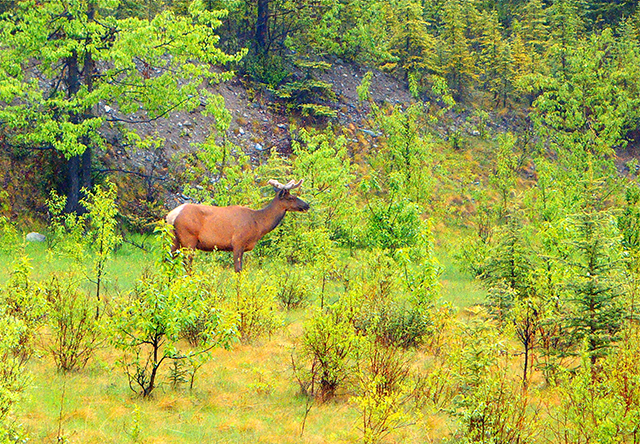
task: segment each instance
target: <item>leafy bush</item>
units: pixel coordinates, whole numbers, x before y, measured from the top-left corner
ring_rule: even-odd
[[[388,303],[375,309],[369,305],[363,310],[355,321],[356,330],[375,337],[380,343],[389,346],[398,346],[406,348],[418,345],[432,330],[432,323],[429,314],[418,308],[408,304]]]
[[[98,316],[98,301],[90,300],[70,279],[62,280],[54,275],[43,287],[43,291],[48,303],[48,319],[52,334],[52,342],[49,349],[59,370],[70,371],[83,368],[99,345],[102,338],[102,332]]]
[[[246,56],[243,60],[244,64],[244,68],[249,77],[256,81],[264,84],[271,88],[276,88],[280,85],[291,75],[283,57],[277,54],[257,52]]]
[[[338,389],[353,379],[355,372],[355,364],[354,359],[359,346],[359,340],[353,327],[349,321],[340,314],[340,310],[335,307],[326,313],[318,313],[305,324],[300,350],[294,360],[294,372],[303,393],[324,402],[332,398]]]
[[[25,256],[16,260],[9,280],[0,295],[0,306],[6,316],[12,317],[24,325],[20,331],[19,340],[12,349],[16,356],[24,362],[32,355],[37,330],[44,321],[46,313],[46,301],[43,296],[41,287],[30,278],[30,262]]]
[[[393,252],[400,248],[414,246],[418,240],[420,231],[421,223],[420,214],[416,205],[407,200],[392,200],[388,203],[380,198],[370,202],[367,224],[367,237],[371,246],[387,249]]]
[[[30,269],[29,262],[26,258],[21,258],[14,263],[12,275],[4,288],[0,293],[0,442],[27,442],[23,431],[10,420],[10,414],[18,402],[28,382],[28,375],[25,369],[25,365],[34,352],[37,330],[43,321],[46,305],[40,289],[30,278],[29,273]]]
[[[26,387],[29,379],[24,367],[26,362],[23,358],[31,353],[25,350],[24,336],[29,334],[29,329],[25,322],[5,312],[4,307],[0,306],[0,443],[19,442],[18,437],[24,434],[19,427],[11,421],[10,414],[20,399],[22,393]]]
[[[312,286],[310,281],[301,268],[293,267],[283,267],[277,278],[277,298],[282,306],[288,310],[298,308],[307,302],[312,290]]]
[[[565,369],[552,388],[549,395],[559,400],[559,405],[547,405],[548,414],[554,419],[548,422],[545,433],[556,442],[567,443],[586,443],[590,442],[619,443],[634,442],[638,432],[638,417],[640,416],[639,375],[637,364],[638,348],[638,333],[632,330],[624,332],[626,337],[620,345],[616,354],[604,357],[599,367],[590,365],[588,353],[584,355],[583,364],[575,373]]]
[[[414,422],[418,414],[412,402],[417,392],[410,369],[412,362],[411,356],[403,349],[396,347],[381,346],[374,341],[369,341],[360,361],[360,370],[358,374],[357,395],[351,398],[351,402],[356,405],[360,413],[360,429],[364,443],[378,443],[393,430],[406,426]]]
[[[0,252],[6,254],[10,254],[15,252],[19,249],[21,245],[21,241],[19,233],[15,226],[8,218],[4,216],[0,216]]]
[[[121,243],[122,238],[116,233],[118,208],[115,201],[117,196],[116,186],[109,181],[105,187],[98,185],[91,191],[86,191],[86,198],[80,202],[88,209],[87,220],[87,231],[85,237],[85,241],[88,245],[93,261],[90,280],[96,285],[96,298],[100,301],[101,289],[106,273],[106,265],[116,247]]]
[[[465,442],[495,442],[514,443],[528,441],[537,425],[527,408],[528,400],[526,391],[522,390],[521,382],[512,377],[513,373],[506,363],[504,349],[506,345],[498,334],[498,330],[493,323],[474,319],[469,325],[460,326],[456,333],[460,337],[452,341],[457,346],[450,351],[450,364],[455,370],[452,381],[457,389],[457,395],[453,399],[451,412],[458,420],[460,424],[459,432]]]
[[[276,288],[271,282],[271,278],[262,272],[256,272],[250,277],[242,273],[236,275],[233,293],[230,299],[231,311],[236,315],[238,332],[242,342],[248,343],[262,336],[271,334],[283,324],[277,308]]]
[[[358,332],[375,337],[379,343],[391,346],[411,347],[419,344],[433,332],[433,314],[435,310],[435,295],[429,287],[436,282],[437,273],[433,274],[428,269],[428,264],[411,264],[426,276],[415,276],[415,272],[409,270],[409,263],[405,269],[395,260],[382,252],[372,252],[365,262],[364,272],[351,284],[354,288],[352,297],[358,301],[358,308],[354,310],[353,324]],[[402,250],[397,255],[399,259],[403,257]]]
[[[58,195],[53,189],[47,202],[49,210],[50,223],[49,226],[49,234],[47,241],[50,252],[71,258],[74,262],[76,266],[83,263],[85,258],[85,242],[84,235],[86,227],[86,223],[85,216],[79,215],[75,213],[65,213],[66,197]]]
[[[136,393],[144,397],[149,396],[157,386],[160,366],[166,361],[181,360],[195,363],[196,357],[207,357],[210,350],[217,346],[227,346],[236,333],[234,326],[226,323],[220,310],[210,310],[211,300],[202,276],[173,276],[167,272],[173,269],[167,266],[164,274],[154,274],[143,276],[132,291],[116,304],[111,322],[114,345],[125,353],[121,363],[128,378],[130,388]],[[187,325],[192,325],[205,309],[210,309],[209,314],[199,332],[199,343],[196,347],[186,350],[181,348],[179,342]]]

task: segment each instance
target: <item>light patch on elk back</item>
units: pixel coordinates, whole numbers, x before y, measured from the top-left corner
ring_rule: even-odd
[[[174,225],[175,220],[187,204],[182,204],[168,213],[166,217],[166,220],[168,224]]]

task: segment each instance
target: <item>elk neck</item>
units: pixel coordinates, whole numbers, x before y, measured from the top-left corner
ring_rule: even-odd
[[[261,235],[264,235],[277,227],[285,216],[286,210],[283,206],[278,203],[277,198],[274,198],[267,206],[260,210],[256,210],[256,220],[260,227]]]

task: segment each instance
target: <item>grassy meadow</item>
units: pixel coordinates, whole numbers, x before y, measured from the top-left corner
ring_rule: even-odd
[[[174,387],[166,378],[166,370],[157,389],[149,399],[142,399],[129,389],[126,376],[118,365],[121,355],[105,339],[84,369],[70,372],[59,372],[49,350],[50,333],[45,326],[40,333],[35,353],[26,367],[30,381],[15,415],[15,421],[23,426],[32,442],[107,443],[257,443],[344,443],[358,441],[358,413],[347,392],[338,392],[333,400],[317,404],[301,393],[291,365],[292,355],[303,333],[304,323],[321,304],[316,295],[302,307],[281,311],[282,325],[272,333],[245,344],[235,341],[229,349],[215,348],[210,361],[198,370],[193,389],[184,384]],[[144,246],[144,250],[130,243],[123,243],[108,264],[105,285],[105,298],[113,300],[130,291],[145,270],[153,269],[161,254],[158,239],[152,236],[133,239],[134,243]],[[476,282],[457,269],[450,255],[443,251],[438,254],[442,267],[442,299],[459,308],[481,302],[483,294]],[[36,281],[43,281],[55,273],[74,267],[73,260],[52,253],[45,243],[25,243],[22,253],[30,259],[31,277]],[[435,415],[415,426],[399,428],[391,435],[395,442],[427,442],[450,433],[448,421]],[[200,254],[195,258],[195,268],[206,275],[208,267],[220,268],[229,284],[235,277],[227,253]],[[9,278],[16,253],[1,256],[0,278],[5,282]],[[327,285],[326,304],[335,302],[345,287],[339,282],[331,282]],[[246,256],[247,269],[243,272],[249,280],[258,267],[257,260],[251,253]],[[415,350],[415,366],[429,358]],[[85,291],[91,294],[92,284],[84,282]]]

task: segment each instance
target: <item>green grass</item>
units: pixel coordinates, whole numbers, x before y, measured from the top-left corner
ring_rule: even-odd
[[[145,269],[153,267],[159,255],[157,242],[155,238],[149,238],[138,236],[133,239],[140,244],[144,243],[145,251],[129,243],[123,243],[106,266],[106,274],[104,283],[105,293],[113,294],[130,289]],[[59,254],[55,254],[48,250],[46,243],[34,242],[26,242],[23,249],[19,249],[10,253],[0,253],[0,282],[4,284],[9,278],[13,268],[14,261],[22,255],[29,257],[31,268],[31,276],[34,280],[39,281],[46,279],[53,274],[67,272],[73,269],[85,277],[91,277],[91,257],[87,256],[86,261],[82,264],[77,264],[70,258]],[[95,287],[86,280],[81,286],[88,291],[92,291]]]
[[[358,440],[357,421],[358,413],[354,405],[344,398],[311,408],[307,419],[304,436],[299,436],[307,400],[301,396],[291,366],[291,353],[303,329],[302,325],[312,312],[311,307],[319,305],[319,297],[315,292],[307,305],[283,314],[284,326],[272,336],[250,345],[235,344],[231,350],[215,349],[211,360],[198,373],[193,391],[185,387],[173,390],[165,378],[150,400],[139,399],[129,390],[124,371],[116,364],[121,355],[106,342],[84,370],[68,374],[58,373],[47,349],[48,336],[44,330],[38,351],[27,367],[32,380],[16,414],[17,421],[23,424],[33,442],[41,443],[56,442],[59,435],[69,442],[88,443],[241,443],[271,442],[276,443],[340,443]],[[154,238],[146,242],[147,252],[126,243],[122,245],[109,263],[105,292],[112,299],[131,288],[144,270],[154,266],[160,254]],[[442,299],[462,308],[478,303],[484,297],[481,288],[465,274],[460,272],[445,251],[438,254],[442,267]],[[48,252],[45,244],[32,243],[25,245],[24,254],[31,259],[33,279],[43,280],[53,273],[65,271],[74,266],[71,260]],[[228,253],[198,254],[195,266],[205,271],[216,263],[224,263],[221,286],[232,285],[233,273]],[[326,298],[327,304],[337,300],[345,288],[340,281],[328,281]],[[0,255],[0,278],[6,281],[10,274],[12,261],[19,255]],[[426,442],[430,432],[419,427],[410,429],[413,436],[404,438],[409,442]],[[258,260],[249,253],[247,273],[258,266]],[[405,430],[400,430],[394,436],[402,443]],[[89,293],[94,287],[86,281],[84,285]]]
[[[137,399],[128,389],[126,380],[109,351],[103,349],[85,371],[67,374],[56,373],[52,363],[47,356],[32,360],[29,370],[34,378],[16,416],[28,431],[33,442],[55,442],[59,435],[70,442],[93,443],[187,443],[326,442],[330,430],[333,435],[330,442],[352,442],[356,435],[354,428],[355,413],[348,403],[338,401],[314,408],[309,414],[304,435],[300,438],[300,429],[307,401],[299,395],[288,366],[290,344],[283,348],[284,337],[279,336],[254,346],[236,346],[232,351],[216,350],[212,361],[200,371],[194,389],[171,389],[165,381],[150,400]]]
[[[466,273],[460,270],[458,265],[454,263],[453,258],[446,251],[442,251],[437,255],[443,270],[440,280],[442,287],[442,299],[460,308],[466,308],[484,301],[486,293],[478,281],[474,280]]]

